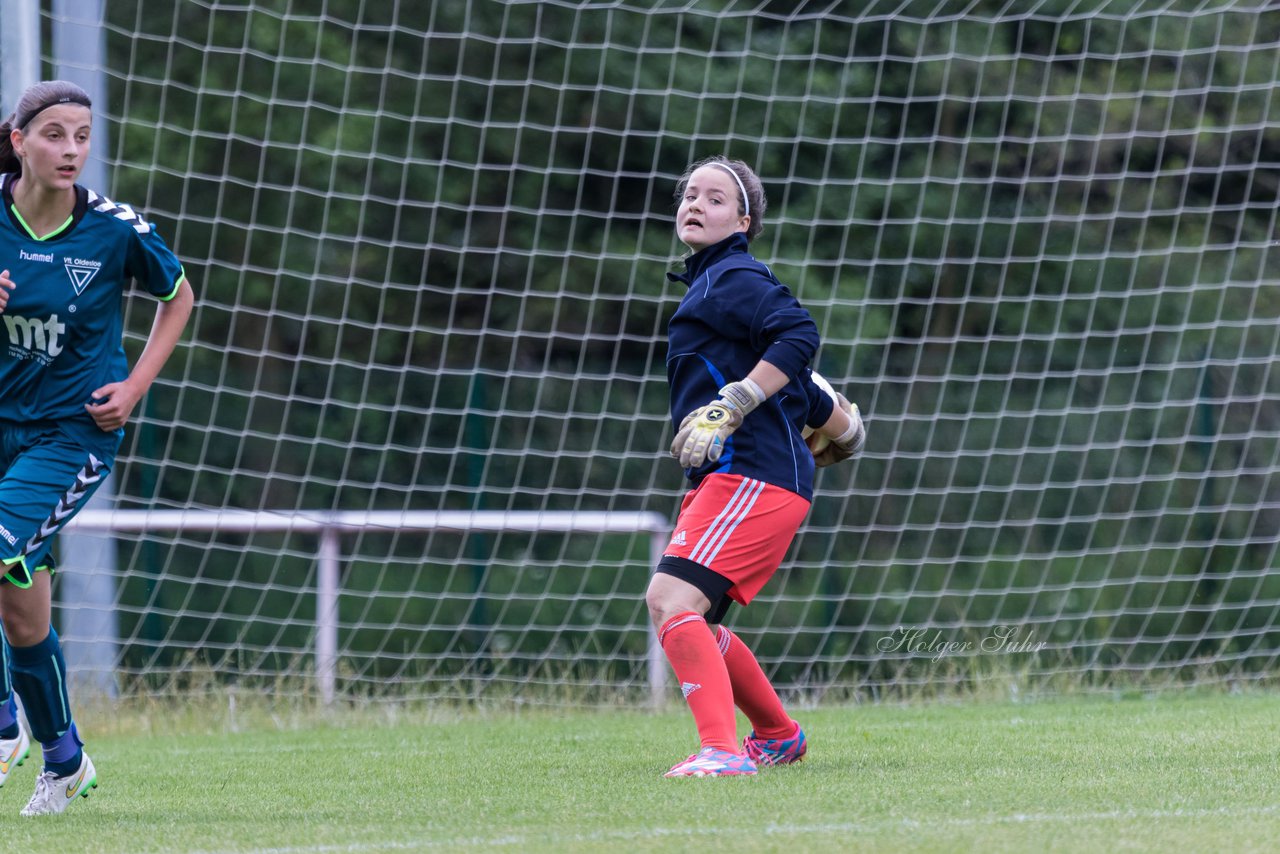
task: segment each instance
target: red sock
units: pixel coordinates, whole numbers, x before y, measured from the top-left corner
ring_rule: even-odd
[[[741,752],[737,740],[733,693],[725,663],[703,617],[694,611],[679,613],[663,624],[658,633],[659,642],[681,684],[681,689],[694,717],[702,747],[712,747],[734,753]]]
[[[795,724],[784,708],[775,690],[763,672],[754,655],[739,638],[724,626],[719,626],[716,638],[717,645],[723,656],[731,684],[734,701],[751,722],[756,736],[763,739],[784,739],[793,736]]]

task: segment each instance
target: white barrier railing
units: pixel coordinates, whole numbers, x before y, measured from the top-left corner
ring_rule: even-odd
[[[445,531],[465,533],[546,532],[649,533],[651,566],[660,559],[669,535],[669,522],[658,513],[611,511],[387,511],[283,512],[232,510],[84,510],[68,522],[67,531],[118,533],[152,533],[160,531],[189,531],[251,533],[255,532],[315,534],[318,538],[315,670],[321,698],[326,705],[335,699],[338,652],[339,538],[344,534],[375,531]],[[667,663],[650,627],[647,654],[647,670],[651,703],[656,706],[664,704]]]

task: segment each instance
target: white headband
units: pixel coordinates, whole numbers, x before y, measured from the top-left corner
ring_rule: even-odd
[[[744,216],[750,216],[750,207],[746,189],[744,184],[737,172],[725,163],[716,161],[709,165],[713,165],[719,167],[725,170],[733,177],[741,192],[745,212]]]

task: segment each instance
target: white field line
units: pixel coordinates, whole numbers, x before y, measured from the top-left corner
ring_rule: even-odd
[[[1274,815],[1280,812],[1280,804],[1260,807],[1157,810],[1121,810],[1075,813],[1020,813],[969,818],[933,820],[907,817],[866,822],[846,822],[811,824],[769,824],[753,829],[741,826],[718,828],[653,828],[630,830],[605,830],[588,833],[504,834],[485,837],[472,835],[447,838],[416,839],[408,841],[372,841],[344,844],[255,848],[255,854],[319,854],[331,852],[361,852],[385,850],[421,850],[443,848],[473,849],[581,843],[601,843],[635,841],[659,837],[678,838],[764,836],[805,837],[816,833],[841,834],[876,832],[896,829],[927,830],[934,828],[956,828],[1063,823],[1074,824],[1123,820],[1199,819],[1209,817],[1238,817]],[[235,854],[244,849],[214,849],[190,854]]]

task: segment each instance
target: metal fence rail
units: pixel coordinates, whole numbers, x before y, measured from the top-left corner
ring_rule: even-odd
[[[316,558],[317,563],[315,667],[322,702],[329,704],[335,699],[338,655],[339,537],[360,532],[548,532],[649,533],[651,564],[660,558],[669,534],[669,520],[653,512],[573,511],[384,511],[282,512],[235,510],[84,510],[72,519],[65,528],[70,532],[137,533],[196,531],[205,532],[314,534],[318,539]],[[647,656],[650,697],[653,705],[661,705],[666,691],[666,661],[650,629]]]

